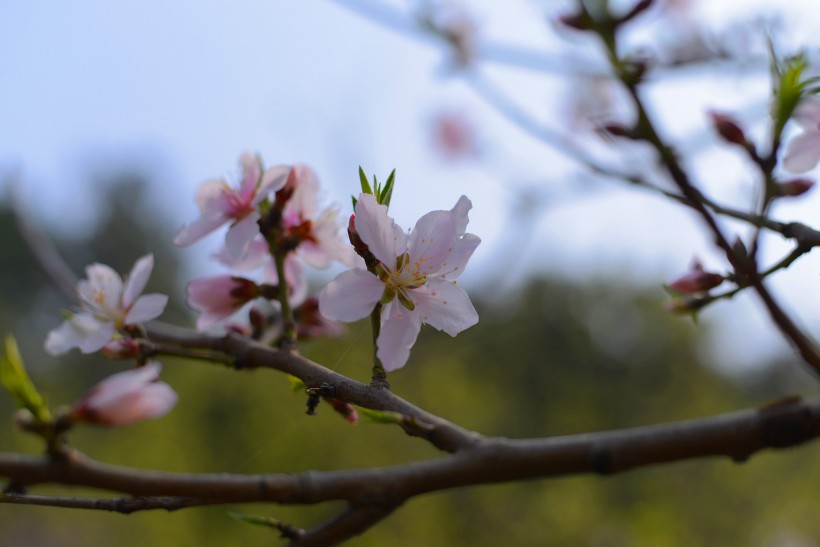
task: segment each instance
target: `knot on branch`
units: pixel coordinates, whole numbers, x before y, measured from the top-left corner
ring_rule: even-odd
[[[812,413],[810,407],[806,406],[798,396],[794,396],[761,408],[758,412],[761,420],[760,431],[760,440],[763,446],[778,448],[785,448],[798,445],[816,437],[820,434],[820,419]]]

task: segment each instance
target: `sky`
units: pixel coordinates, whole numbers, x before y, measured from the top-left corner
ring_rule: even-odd
[[[603,73],[604,63],[594,43],[558,27],[553,21],[573,3],[565,1],[460,2],[477,29],[477,51],[489,58],[466,73],[456,69],[447,48],[411,23],[412,2],[341,0],[198,2],[124,1],[26,2],[0,1],[0,178],[13,176],[22,182],[33,214],[50,228],[80,236],[105,203],[88,183],[89,174],[107,166],[137,165],[154,176],[155,209],[180,226],[198,216],[192,195],[202,180],[234,174],[240,151],[258,151],[269,164],[305,162],[314,167],[328,193],[327,200],[346,208],[357,189],[357,166],[384,178],[395,167],[398,179],[391,212],[408,229],[425,211],[450,208],[463,193],[473,200],[470,230],[483,240],[463,281],[468,288],[491,282],[506,290],[536,270],[576,279],[612,280],[656,288],[686,269],[695,254],[720,271],[726,266],[691,212],[618,182],[597,180],[486,102],[488,97],[504,97],[534,125],[545,126],[586,150],[629,166],[651,164],[651,157],[637,145],[603,143],[571,115],[578,108],[589,114],[590,80],[568,80],[567,70]],[[684,151],[698,151],[689,166],[710,194],[730,203],[748,206],[752,193],[748,166],[710,134],[705,111],[711,108],[735,113],[756,137],[764,137],[768,86],[763,29],[742,24],[762,13],[776,14],[778,46],[789,52],[799,47],[817,53],[820,19],[810,0],[785,3],[691,0],[691,9],[666,19],[653,12],[628,37],[629,48],[658,55],[677,31],[736,32],[732,53],[749,60],[740,68],[728,65],[663,73],[645,89],[666,135]],[[704,314],[714,333],[712,347],[726,366],[745,366],[785,348],[754,298],[745,295]],[[807,330],[820,336],[820,307],[814,305],[820,261],[812,254],[772,282]],[[472,130],[475,157],[449,160],[432,145],[431,128],[442,112],[466,120]],[[818,195],[776,207],[777,217],[818,224]],[[179,252],[198,269],[211,269],[207,257],[219,244],[219,236]],[[392,27],[370,21],[354,9],[363,7],[372,13],[409,15]],[[764,247],[764,257],[773,260],[787,248],[773,240]],[[498,61],[512,58],[522,61],[517,67]],[[744,234],[743,226],[727,224],[728,229]]]

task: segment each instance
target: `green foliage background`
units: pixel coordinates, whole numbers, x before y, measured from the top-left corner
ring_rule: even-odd
[[[815,384],[792,362],[779,363],[739,380],[722,377],[700,359],[698,327],[660,311],[660,290],[643,293],[613,285],[587,286],[536,278],[502,303],[490,303],[491,285],[473,292],[482,322],[455,339],[425,329],[407,367],[390,377],[395,392],[421,406],[483,434],[519,437],[579,433],[698,417],[753,406],[796,391],[810,396]],[[698,461],[645,469],[607,478],[587,476],[468,488],[417,498],[350,545],[579,545],[602,546],[781,545],[791,541],[810,546],[819,535],[820,446],[815,445],[779,454],[765,453],[742,465],[722,460]],[[291,472],[381,466],[438,457],[438,452],[394,427],[364,423],[352,427],[323,405],[315,417],[305,416],[305,396],[292,394],[286,376],[272,371],[233,371],[215,365],[167,359],[163,376],[180,394],[180,405],[164,419],[115,430],[80,428],[71,435],[71,443],[96,459],[140,468],[198,472]],[[228,510],[273,516],[305,528],[338,510],[338,504],[315,507],[245,505],[123,515],[88,511],[0,505],[0,545],[92,546],[117,544],[122,546],[277,545],[276,533],[229,519]],[[4,243],[0,273],[0,331],[16,334],[33,378],[54,406],[70,403],[90,385],[125,365],[75,354],[56,360],[41,351],[46,332],[60,323],[59,308],[64,306],[21,243],[8,210],[0,210],[0,229]],[[170,293],[175,304],[162,318],[191,325],[181,292],[186,276],[169,242],[178,223],[153,218],[150,226],[142,222],[139,174],[108,195],[109,213],[87,241],[57,241],[76,271],[96,260],[126,272],[136,258],[151,250],[158,263],[149,290]],[[368,378],[369,327],[363,323],[352,325],[346,338],[306,343],[301,350],[310,358],[362,381]],[[39,453],[38,441],[15,430],[10,422],[0,432],[0,450]],[[111,494],[44,485],[33,491],[92,497]],[[0,414],[10,416],[14,406],[9,396],[0,396]]]

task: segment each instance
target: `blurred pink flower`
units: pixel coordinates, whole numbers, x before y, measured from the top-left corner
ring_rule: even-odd
[[[90,390],[74,405],[73,416],[77,420],[100,425],[115,426],[129,425],[140,421],[159,417],[165,414],[175,406],[178,396],[169,385],[158,381],[161,365],[154,360],[143,366],[113,375],[105,379]]]
[[[242,271],[251,271],[262,268],[262,282],[278,286],[279,280],[274,261],[270,254],[267,242],[260,235],[250,243],[247,254],[240,260],[233,258],[224,248],[212,256],[220,262],[230,268]],[[303,266],[298,257],[290,252],[285,259],[285,276],[290,292],[289,298],[292,305],[298,305],[304,301],[308,292],[308,285]]]
[[[724,281],[724,277],[719,274],[705,271],[696,267],[668,284],[668,288],[677,293],[685,295],[700,295],[719,285]]]
[[[270,193],[279,190],[285,183],[289,170],[288,166],[276,166],[264,171],[260,159],[250,152],[244,152],[239,159],[242,170],[242,177],[238,188],[231,188],[224,179],[214,179],[204,182],[197,191],[196,200],[202,216],[181,229],[174,240],[175,245],[188,246],[227,223],[231,224],[225,239],[226,248],[233,257],[240,258],[244,255],[250,242],[258,233],[257,221],[261,218],[257,207]]]
[[[152,320],[161,315],[167,303],[168,297],[161,294],[140,295],[146,285],[153,268],[153,256],[149,254],[139,259],[135,264],[125,281],[110,267],[102,264],[96,263],[86,267],[87,279],[81,280],[77,285],[77,291],[81,301],[82,310],[73,314],[59,327],[49,332],[44,347],[46,352],[52,355],[58,355],[66,352],[75,347],[86,353],[96,352],[113,339],[118,329],[128,326]]]
[[[803,128],[804,132],[791,140],[787,147],[783,162],[783,166],[785,170],[796,173],[802,173],[814,168],[820,158],[820,96],[808,96],[803,99],[794,111],[793,118],[797,124]]]
[[[321,313],[329,319],[348,322],[364,318],[372,312],[377,303],[382,302],[381,330],[377,343],[377,355],[386,371],[398,369],[405,365],[422,323],[426,323],[453,336],[478,322],[478,316],[466,292],[455,283],[481,239],[466,232],[471,202],[463,195],[451,211],[434,211],[421,217],[409,236],[387,215],[387,207],[378,203],[373,195],[361,194],[357,202],[354,220],[356,231],[378,261],[377,275],[362,269],[350,270],[339,275],[321,291],[319,298]]]
[[[356,256],[348,243],[339,237],[340,229],[343,225],[339,218],[338,208],[327,207],[319,211],[318,203],[319,193],[319,183],[316,174],[308,165],[294,165],[289,174],[287,184],[293,186],[293,192],[283,208],[283,224],[287,234],[298,241],[297,253],[310,265],[317,268],[327,268],[334,259],[348,266],[353,266]]]
[[[478,153],[478,148],[474,139],[474,130],[469,121],[464,115],[454,112],[441,112],[433,119],[433,143],[435,148],[444,158],[452,160],[474,158]]]
[[[197,328],[201,330],[209,328],[220,321],[226,319],[242,308],[245,304],[261,295],[259,286],[252,281],[241,277],[224,275],[193,280],[186,287],[188,305],[200,314],[197,320]]]

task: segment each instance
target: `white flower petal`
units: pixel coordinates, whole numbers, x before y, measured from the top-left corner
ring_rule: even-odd
[[[420,279],[436,273],[441,269],[441,265],[452,251],[457,240],[455,222],[452,214],[448,211],[433,211],[421,217],[411,233],[407,245],[407,251],[409,255],[409,267],[415,277]]]
[[[802,99],[794,111],[793,118],[800,126],[810,131],[817,131],[820,127],[820,97],[814,96],[809,96]]]
[[[385,290],[384,284],[375,276],[365,270],[350,270],[340,274],[326,286],[322,290],[319,296],[320,311],[324,317],[331,320],[349,322],[358,320],[368,316],[372,312]]]
[[[789,142],[783,162],[783,168],[788,171],[795,173],[802,173],[814,168],[820,158],[820,131],[806,131]]]
[[[421,326],[420,316],[416,313],[408,310],[395,300],[385,312],[381,326],[380,334],[377,341],[377,355],[385,371],[389,372],[404,367],[409,357],[410,351],[418,336]]]
[[[317,175],[309,166],[302,164],[297,164],[292,167],[289,177],[293,181],[294,189],[293,194],[286,204],[283,211],[283,217],[286,223],[290,222],[301,223],[301,221],[313,218],[316,208],[317,201],[319,193],[319,184]]]
[[[246,151],[240,155],[239,162],[242,169],[242,179],[239,186],[239,194],[240,198],[243,203],[249,203],[256,194],[261,175],[260,159],[252,152]]]
[[[178,246],[186,246],[192,244],[201,239],[226,223],[230,221],[230,217],[225,213],[217,211],[201,217],[183,227],[175,237],[173,243]]]
[[[108,266],[103,264],[95,263],[86,267],[86,279],[79,282],[77,286],[79,296],[90,309],[97,311],[113,319],[120,306],[123,288],[122,280],[118,273]]]
[[[256,195],[252,203],[255,205],[259,203],[272,192],[280,190],[285,184],[290,170],[290,166],[274,166],[265,171],[262,176]]]
[[[146,322],[154,319],[158,317],[163,313],[168,301],[168,296],[161,294],[148,294],[141,296],[136,300],[128,311],[124,319],[124,324],[129,325]]]
[[[355,224],[356,230],[364,243],[368,245],[369,249],[378,260],[391,270],[395,268],[395,259],[405,252],[407,237],[404,232],[387,213],[387,207],[377,203],[375,196],[368,194],[360,194],[356,207]]]
[[[459,277],[463,272],[468,261],[481,241],[479,237],[472,234],[465,234],[459,239],[457,239],[445,261],[441,264],[438,275],[445,279],[453,280]]]
[[[258,212],[254,211],[232,225],[226,235],[225,241],[226,251],[237,260],[243,258],[251,242],[259,233],[257,221],[259,220],[260,216]]]
[[[79,348],[84,341],[98,331],[102,323],[98,321],[92,316],[86,313],[79,313],[66,320],[58,327],[50,331],[47,336],[44,346],[45,351],[49,354],[55,356],[63,354],[74,348]]]
[[[122,297],[122,307],[128,309],[135,300],[143,291],[151,274],[154,264],[153,254],[149,254],[140,258],[134,265],[131,271],[127,277]]]
[[[456,227],[456,232],[459,237],[465,234],[467,225],[469,221],[468,214],[472,207],[472,203],[466,196],[462,195],[451,211],[453,215]]]
[[[459,287],[454,282],[441,279],[430,279],[425,286],[409,291],[410,297],[416,305],[414,312],[418,314],[421,321],[428,324],[453,336],[478,322],[478,315],[465,291]]]
[[[99,350],[114,338],[116,331],[114,324],[109,322],[100,322],[98,330],[87,337],[80,342],[79,348],[82,353],[93,353]]]

